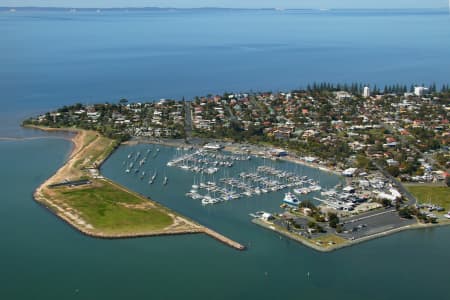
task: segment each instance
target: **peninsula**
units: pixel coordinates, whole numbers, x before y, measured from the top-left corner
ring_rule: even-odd
[[[102,176],[99,172],[99,167],[118,145],[118,141],[103,136],[97,132],[90,130],[67,128],[55,128],[27,125],[30,127],[50,131],[66,131],[73,134],[72,140],[74,147],[66,163],[52,176],[37,188],[34,194],[35,199],[73,227],[87,235],[102,238],[122,238],[200,233],[204,233],[238,250],[243,250],[245,247],[210,229],[200,225],[137,193],[133,192]]]
[[[205,206],[287,189],[281,211],[251,213],[252,222],[320,251],[330,251],[407,229],[446,225],[450,223],[449,135],[450,89],[446,84],[439,91],[435,85],[406,87],[401,85],[386,86],[383,90],[358,84],[340,85],[323,83],[310,85],[304,90],[274,93],[228,93],[195,98],[189,101],[163,99],[159,101],[130,103],[124,98],[115,103],[65,106],[55,111],[24,121],[25,126],[76,128],[75,149],[68,163],[36,191],[36,198],[64,219],[87,234],[112,237],[203,232],[210,234],[209,230],[173,212],[102,177],[97,170],[100,164],[121,142],[134,143],[159,143],[193,149],[168,162],[166,166],[209,175],[219,171],[221,166],[232,167],[234,162],[253,156],[302,164],[341,175],[344,183],[323,191],[320,182],[271,166],[258,166],[255,172],[242,172],[238,178],[229,177],[213,182],[194,183],[186,196],[199,201]],[[224,149],[239,156],[224,154],[208,154],[204,151]],[[140,171],[130,162],[125,162],[127,173]],[[239,249],[244,247],[229,240],[227,243]],[[210,191],[219,195],[211,198]],[[136,219],[127,214],[140,215]]]

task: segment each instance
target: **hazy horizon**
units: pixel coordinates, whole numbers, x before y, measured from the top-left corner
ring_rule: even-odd
[[[203,9],[244,10],[315,10],[333,10],[337,11],[342,10],[413,10],[443,10],[448,8],[446,7],[376,7],[328,7],[324,8],[306,7],[294,7],[290,8],[270,7],[228,7],[210,6],[188,7],[155,6],[125,6],[109,7],[91,6],[87,7],[83,6],[47,6],[25,5],[22,6],[6,5],[1,4],[0,8],[29,9],[50,9],[61,10],[66,9],[89,10],[94,10],[98,9],[105,10],[110,10],[131,9],[129,10],[149,9],[186,10]]]
[[[258,9],[271,8],[294,9],[391,9],[436,8],[446,8],[450,4],[445,0],[431,0],[427,1],[417,0],[368,0],[363,2],[355,0],[343,0],[339,1],[331,0],[304,0],[300,1],[296,0],[261,0],[257,1],[251,0],[226,0],[199,0],[195,1],[183,0],[152,1],[142,0],[76,0],[3,0],[0,7],[37,7],[60,8],[147,8],[155,7],[156,8],[177,8],[181,9],[185,8],[237,8]]]

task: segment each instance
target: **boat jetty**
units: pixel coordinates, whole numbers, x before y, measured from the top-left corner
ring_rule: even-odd
[[[186,152],[188,153],[179,152],[182,151],[181,149],[177,151],[176,157],[168,162],[166,166],[173,167],[177,167],[189,171],[197,173],[207,174],[211,175],[217,173],[221,168],[228,167],[233,167],[234,162],[238,161],[249,160],[250,156],[247,155],[231,154],[230,155],[222,153],[208,151],[204,149],[195,150],[194,152],[190,151]]]
[[[269,166],[258,166],[255,172],[242,172],[236,177],[225,177],[215,181],[211,181],[201,182],[197,184],[194,182],[190,191],[185,195],[196,200],[201,200],[202,205],[207,205],[220,203],[226,201],[238,199],[242,197],[250,197],[280,191],[286,189],[296,189],[300,188],[307,189],[311,192],[321,189],[317,182],[305,176],[299,176],[294,173],[277,169]]]

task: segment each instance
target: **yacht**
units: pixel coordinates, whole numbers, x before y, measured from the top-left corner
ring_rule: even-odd
[[[317,185],[318,184],[314,184],[309,187],[310,191],[319,191],[321,190],[321,186]]]
[[[153,184],[157,174],[156,170],[155,172],[151,178],[150,179],[148,183],[151,184]]]
[[[293,193],[300,194],[308,194],[311,190],[309,188],[305,187],[301,188],[292,190],[295,192]]]
[[[289,192],[285,193],[285,198],[284,196],[283,202],[289,205],[295,206],[299,206],[298,205],[300,202],[293,193]]]

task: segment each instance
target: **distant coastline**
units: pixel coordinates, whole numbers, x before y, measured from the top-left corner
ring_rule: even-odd
[[[347,11],[360,12],[368,11],[375,12],[394,12],[407,11],[411,12],[426,11],[442,11],[448,12],[448,7],[428,7],[406,8],[325,8],[288,8],[266,7],[257,8],[243,7],[171,7],[101,7],[69,7],[61,6],[63,7],[37,6],[0,6],[0,11],[7,11],[12,9],[26,11],[67,11],[74,10],[82,12],[96,12],[99,10],[107,12],[108,11],[114,12],[115,11],[130,11],[128,12],[137,11],[265,11],[288,12],[343,12]]]

